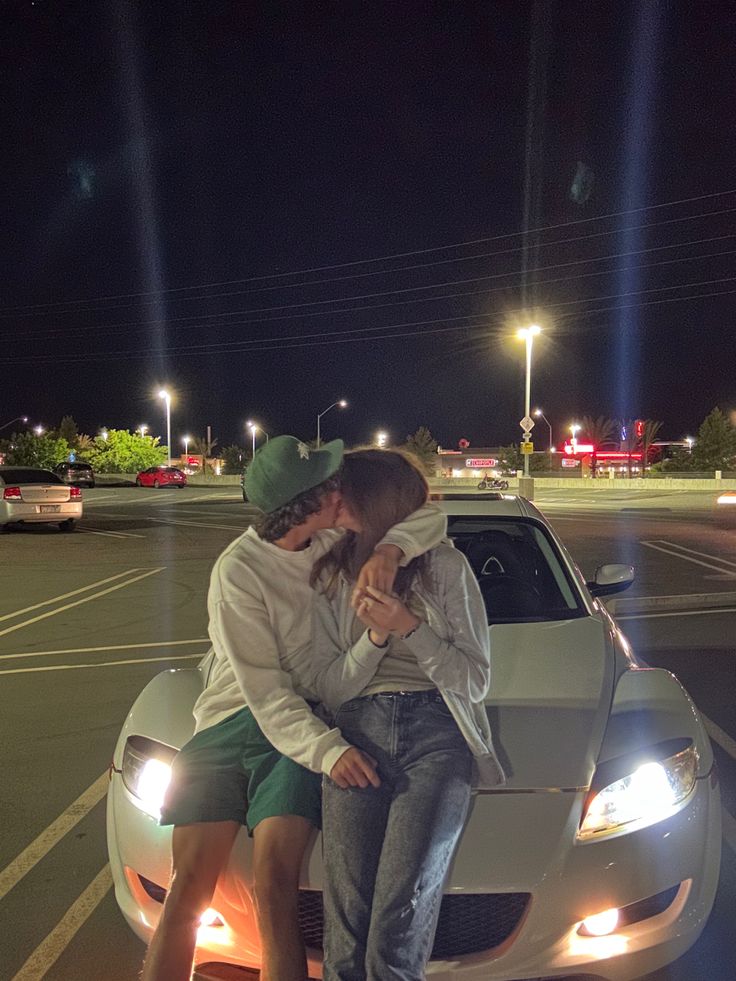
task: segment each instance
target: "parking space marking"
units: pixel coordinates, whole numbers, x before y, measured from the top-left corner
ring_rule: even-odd
[[[51,598],[35,604],[7,614],[0,616],[0,622],[17,617],[21,615],[51,604],[71,597],[87,591],[96,587],[104,585],[129,574],[140,571],[140,566],[125,570],[125,571],[87,585],[66,593]]]
[[[722,565],[715,565],[711,562],[705,562],[688,554],[684,554],[678,550],[683,547],[663,540],[646,541],[642,540],[640,544],[647,547],[654,549],[670,556],[678,558],[710,569],[721,573],[724,577],[731,578],[736,578],[736,571],[731,572],[723,566],[726,565],[735,565],[725,559],[721,559],[720,557],[698,552],[693,554],[709,557],[715,561],[723,563]]]
[[[189,520],[182,520],[151,517],[146,517],[146,520],[167,525],[177,525],[219,529],[237,531],[242,533],[246,530],[241,526],[234,526],[224,525],[206,522],[197,522]]]
[[[113,885],[110,867],[107,863],[69,909],[56,926],[34,951],[11,981],[38,981],[43,978],[65,950],[76,934],[106,895]]]
[[[723,557],[702,552],[688,548],[678,543],[662,542],[662,543],[681,551],[706,558],[709,558],[731,567],[736,568],[736,563]]]
[[[689,611],[676,611],[619,615],[614,616],[617,621],[656,618],[686,616],[700,616],[714,614],[727,614],[736,612],[736,607],[715,607],[713,608]]]
[[[701,712],[705,727],[711,739],[717,743],[726,753],[736,760],[736,741],[729,736],[725,731]]]
[[[148,658],[132,659],[76,664],[53,665],[36,667],[0,670],[0,676],[5,675],[53,671],[86,669],[123,666],[123,665],[153,663],[192,659],[202,659],[202,652],[194,654],[165,656]]]
[[[75,826],[106,794],[109,781],[108,771],[105,771],[0,873],[0,900]]]
[[[28,658],[64,654],[77,654],[121,650],[153,648],[161,647],[168,648],[179,646],[210,644],[209,638],[198,638],[189,640],[167,641],[118,645],[111,645],[73,649],[64,649],[28,652],[8,653],[0,655],[0,660]]]
[[[139,575],[120,583],[118,583],[98,592],[44,613],[30,619],[6,628],[0,631],[0,637],[29,626],[40,621],[113,592],[131,585],[141,580],[163,571],[164,567],[158,567],[144,572]]]
[[[105,531],[105,532],[80,527],[77,531],[87,534],[93,534],[107,537],[120,538],[144,538],[145,536],[137,534]]]

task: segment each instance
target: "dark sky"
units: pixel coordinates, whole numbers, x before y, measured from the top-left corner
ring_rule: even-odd
[[[147,424],[162,432],[164,411],[153,393],[165,382],[174,390],[173,439],[211,427],[222,444],[243,440],[243,422],[253,417],[270,432],[314,436],[316,414],[342,396],[351,404],[322,418],[323,435],[361,443],[383,428],[397,441],[424,424],[448,448],[465,436],[476,446],[516,441],[523,408],[524,353],[514,329],[535,319],[545,331],[533,349],[532,402],[543,407],[557,434],[582,414],[660,419],[670,439],[694,430],[714,405],[736,409],[736,175],[733,86],[736,6],[718,2],[433,2],[235,3],[6,1],[2,8],[2,203],[0,331],[4,335],[0,423],[23,412],[49,426],[71,413],[82,431]]]

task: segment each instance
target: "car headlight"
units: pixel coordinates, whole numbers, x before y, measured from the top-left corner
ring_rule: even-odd
[[[722,493],[717,499],[717,504],[725,506],[732,506],[736,507],[736,492],[731,491]]]
[[[694,787],[698,768],[698,756],[696,748],[690,742],[670,755],[660,755],[673,747],[671,743],[653,747],[651,752],[603,764],[596,773],[578,832],[579,840],[623,830],[630,831],[656,823],[675,813],[691,793]],[[616,779],[609,779],[614,767],[625,774]]]
[[[126,742],[121,771],[123,783],[133,797],[136,804],[139,808],[155,818],[159,818],[164,799],[171,777],[171,764],[177,752],[173,748],[142,736],[130,736]]]

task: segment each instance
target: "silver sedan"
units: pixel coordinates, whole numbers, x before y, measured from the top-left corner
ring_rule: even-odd
[[[82,493],[78,487],[67,486],[60,477],[49,470],[29,467],[0,466],[0,532],[7,531],[12,523],[56,523],[63,532],[73,532],[76,521],[82,517],[83,510]]]

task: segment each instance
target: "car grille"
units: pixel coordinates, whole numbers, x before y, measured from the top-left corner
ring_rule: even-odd
[[[442,901],[431,959],[447,959],[493,949],[509,937],[520,922],[530,899],[530,893],[504,893],[494,894],[445,895]],[[299,900],[299,920],[306,945],[321,950],[323,946],[323,911],[322,896],[321,892],[301,890]]]

